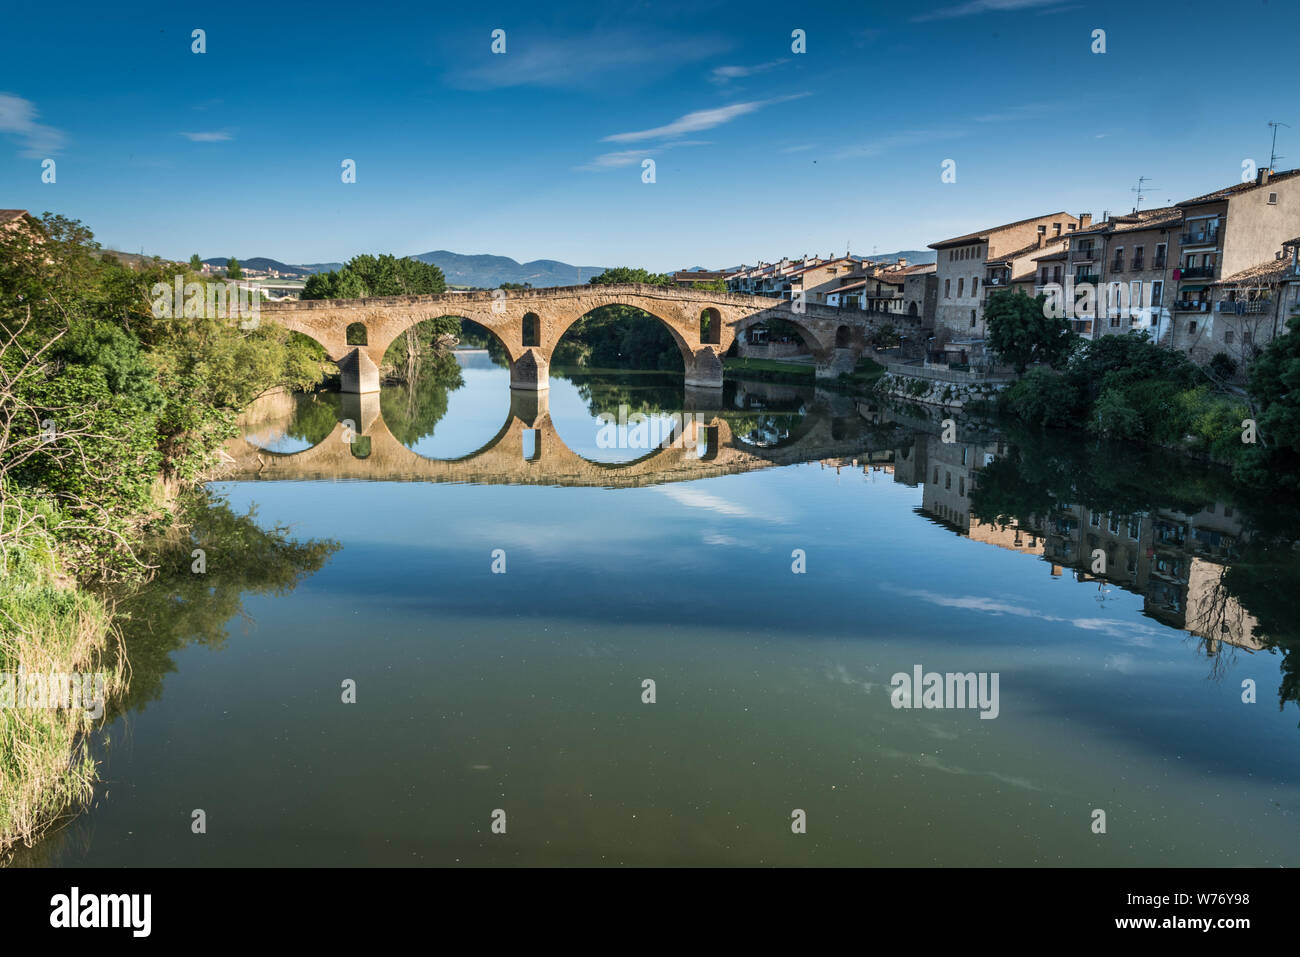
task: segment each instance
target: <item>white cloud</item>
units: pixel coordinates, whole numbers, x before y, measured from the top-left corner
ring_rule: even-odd
[[[749,66],[737,65],[729,65],[714,67],[709,79],[716,83],[726,83],[734,79],[738,79],[769,71],[787,62],[787,59],[779,59]]]
[[[967,2],[954,6],[945,7],[914,17],[914,22],[963,17],[990,12],[1011,12],[1060,5],[1063,0],[971,0]]]
[[[796,94],[773,99],[738,103],[727,106],[695,111],[684,115],[666,125],[645,130],[613,134],[603,138],[603,142],[633,142],[650,139],[667,139],[693,132],[700,132],[728,123],[738,117],[755,112],[769,105],[794,99],[808,94]]]
[[[227,141],[232,139],[232,134],[227,131],[206,131],[204,132],[183,132],[180,134],[193,142],[214,142]]]
[[[0,133],[7,133],[20,139],[23,146],[21,155],[31,158],[42,158],[58,152],[66,139],[64,132],[37,122],[39,113],[30,101],[12,94],[0,93]]]

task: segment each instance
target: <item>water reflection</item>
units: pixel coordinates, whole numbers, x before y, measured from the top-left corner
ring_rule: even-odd
[[[740,382],[704,394],[652,375],[557,375],[548,397],[509,392],[507,375],[488,358],[463,355],[422,382],[369,396],[269,397],[244,418],[250,441],[234,441],[221,499],[204,503],[190,535],[159,550],[160,578],[130,604],[126,643],[137,677],[107,737],[95,740],[110,782],[94,809],[23,858],[48,863],[355,863],[1294,864],[1300,857],[1294,716],[1300,685],[1295,504],[1237,488],[1220,472],[1160,453],[964,420],[950,443],[934,409],[851,398],[809,387]],[[996,721],[889,707],[889,675],[917,664],[1002,673],[1003,711]],[[602,417],[620,409],[679,426],[681,444],[602,448]],[[221,841],[176,841],[197,793],[222,822]],[[507,804],[519,836],[511,844],[482,838],[482,810]],[[1100,841],[1087,824],[1102,799],[1124,838]],[[808,841],[789,841],[789,807],[810,808]],[[339,704],[342,678],[357,679],[361,704]],[[643,677],[659,679],[659,704],[639,704]],[[208,577],[191,574],[190,552],[207,549]],[[1242,703],[1244,679],[1259,683],[1261,708]],[[795,552],[806,554],[807,574],[791,572]],[[499,548],[509,573],[491,570]]]

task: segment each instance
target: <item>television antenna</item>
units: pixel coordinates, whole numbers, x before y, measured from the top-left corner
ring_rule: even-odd
[[[1276,139],[1278,127],[1283,127],[1290,128],[1290,125],[1276,121],[1268,121],[1267,125],[1273,129],[1269,169],[1272,171],[1276,169],[1276,160],[1282,158],[1276,154]]]
[[[1137,204],[1135,208],[1135,212],[1140,210],[1141,204],[1144,197],[1144,192],[1149,188],[1145,184],[1149,182],[1149,178],[1144,176],[1140,176],[1136,187],[1129,190],[1137,194]]]

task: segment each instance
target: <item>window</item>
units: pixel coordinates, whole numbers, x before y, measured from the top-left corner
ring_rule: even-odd
[[[1129,289],[1129,314],[1133,315],[1142,309],[1142,281],[1131,281]]]
[[[965,485],[964,478],[959,478],[959,496],[964,497],[965,495]]]
[[[1190,320],[1188,323],[1187,331],[1189,335],[1194,335],[1197,330],[1197,320]]]
[[[963,445],[961,459],[961,463],[963,466],[967,465],[969,448],[964,446]]]
[[[1094,512],[1090,514],[1090,525],[1093,527],[1101,527],[1101,517],[1100,513]]]
[[[1047,228],[1045,224],[1041,224],[1037,226],[1037,234],[1040,236],[1046,236]]]
[[[1248,330],[1244,330],[1242,336],[1242,341],[1243,345],[1250,345],[1253,341],[1253,333]]]
[[[1163,281],[1156,281],[1151,284],[1151,304],[1154,308],[1160,306],[1162,302],[1163,286]]]
[[[1061,235],[1062,227],[1061,223],[1058,222],[1053,224],[1053,234],[1058,237]]]
[[[946,472],[945,483],[945,489],[951,489],[951,472]]]
[[[972,308],[970,315],[970,327],[974,328],[976,325],[976,310]]]
[[[958,282],[957,297],[962,299],[964,291],[964,278],[959,278]]]
[[[1047,285],[1049,281],[1049,269],[1046,265],[1041,268],[1041,278],[1040,285]]]
[[[1053,268],[1053,278],[1055,282],[1059,283],[1062,281],[1063,273],[1063,266],[1058,265]]]
[[[950,286],[951,280],[946,278],[944,286],[944,295],[945,299],[950,298]]]
[[[978,276],[973,279],[972,294],[973,296],[978,295],[979,286],[980,280]]]
[[[1115,248],[1113,267],[1113,271],[1123,271],[1123,257],[1124,247],[1120,246]]]
[[[1154,255],[1153,268],[1160,269],[1165,268],[1166,258],[1167,244],[1162,243],[1156,245]]]
[[[1278,194],[1275,192],[1270,192],[1268,196],[1268,205],[1276,205],[1278,200]]]
[[[1133,260],[1132,269],[1135,271],[1141,271],[1144,267],[1144,247],[1135,247],[1133,251]]]
[[[1224,336],[1224,343],[1230,345],[1234,342],[1234,334],[1233,330],[1226,330]]]

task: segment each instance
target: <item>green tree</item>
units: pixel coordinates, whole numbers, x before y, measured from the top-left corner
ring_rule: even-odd
[[[660,273],[652,273],[644,269],[636,267],[621,266],[609,269],[590,279],[588,284],[594,285],[642,284],[667,287],[672,285],[673,281],[671,275]]]
[[[1287,333],[1272,340],[1251,367],[1248,388],[1252,400],[1258,434],[1255,444],[1242,443],[1243,452],[1236,468],[1237,477],[1255,484],[1294,488],[1300,487],[1300,315],[1289,319]]]
[[[1014,365],[1017,371],[1023,373],[1030,362],[1041,362],[1056,366],[1069,355],[1074,337],[1065,319],[1052,317],[1047,309],[1045,296],[1030,298],[1021,290],[1014,291],[1002,290],[991,295],[985,307],[985,316],[989,331],[989,345],[1001,359]]]
[[[242,278],[242,270],[237,259],[231,256],[228,260],[226,270],[227,276],[232,279],[238,279]]]
[[[190,269],[194,272],[201,272],[203,267],[202,261],[197,253],[196,253],[191,256],[189,263]]]

